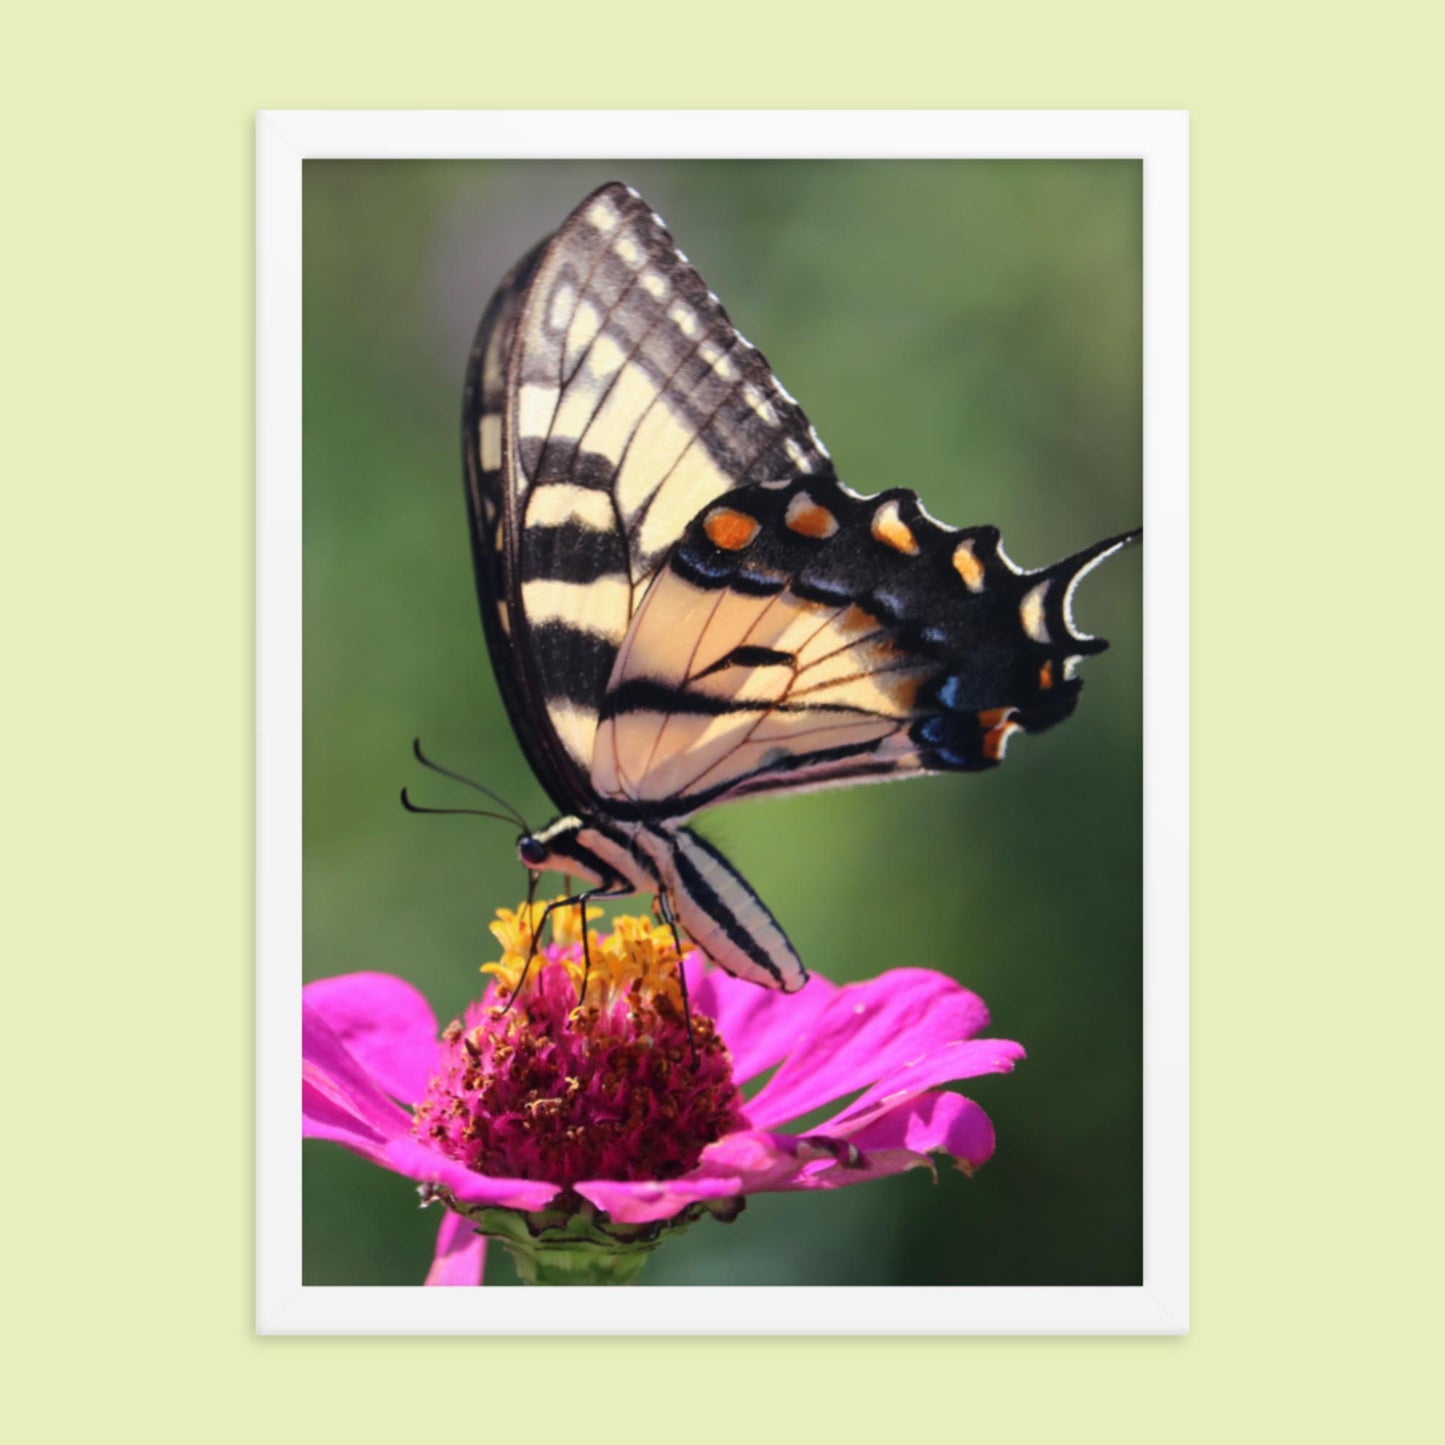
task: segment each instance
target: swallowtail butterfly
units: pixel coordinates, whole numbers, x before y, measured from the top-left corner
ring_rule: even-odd
[[[741,797],[998,766],[1013,734],[1038,732],[1067,718],[1079,697],[1078,662],[1107,645],[1075,629],[1069,604],[1080,577],[1140,534],[1113,537],[1039,571],[1022,571],[1005,556],[993,526],[947,527],[902,487],[865,497],[843,485],[808,419],[635,190],[613,182],[588,197],[503,280],[483,315],[470,356],[464,399],[465,477],[477,588],[492,662],[520,744],[561,816],[517,845],[527,869],[564,871],[586,884],[578,900],[654,891],[665,916],[729,973],[773,989],[798,990],[808,974],[768,907],[714,846],[682,825],[702,807]]]

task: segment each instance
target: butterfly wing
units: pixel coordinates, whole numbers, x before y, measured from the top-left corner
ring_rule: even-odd
[[[482,317],[471,352],[464,388],[463,421],[463,458],[474,575],[485,635],[497,682],[514,729],[532,770],[556,805],[566,813],[574,807],[578,780],[569,758],[561,750],[546,720],[545,709],[514,638],[516,555],[508,518],[511,514],[503,444],[503,421],[506,409],[507,369],[521,308],[545,246],[537,246],[513,269],[494,293]]]
[[[1081,684],[1074,673],[1080,659],[1107,646],[1074,628],[1070,599],[1082,575],[1138,534],[1114,538],[1040,571],[1021,572],[1004,556],[994,527],[949,528],[927,516],[913,494],[900,489],[862,498],[830,477],[800,477],[734,490],[695,517],[649,590],[616,658],[596,741],[592,780],[595,792],[654,817],[682,818],[708,804],[756,793],[783,793],[853,782],[996,766],[1014,732],[1041,732],[1072,713]]]
[[[760,481],[833,474],[825,452],[801,410],[773,376],[764,358],[741,335],[647,204],[628,188],[613,183],[592,195],[504,281],[481,324],[469,369],[464,441],[479,593],[493,662],[529,761],[559,807],[576,810],[592,799],[592,764],[600,706],[621,644],[652,579],[697,511],[728,490]]]

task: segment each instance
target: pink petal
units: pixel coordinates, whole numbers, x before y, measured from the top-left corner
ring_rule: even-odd
[[[558,1186],[547,1182],[482,1176],[438,1153],[411,1133],[411,1116],[382,1094],[317,1011],[303,999],[303,1136],[332,1139],[409,1179],[444,1187],[462,1204],[501,1205],[531,1210],[543,1207],[558,1193]]]
[[[819,1132],[856,1139],[857,1133],[934,1086],[988,1073],[1011,1072],[1016,1062],[1026,1056],[1022,1046],[1012,1041],[988,1038],[968,1040],[946,1045],[932,1054],[910,1062],[895,1070],[864,1093],[839,1115],[819,1127]]]
[[[424,1282],[425,1286],[476,1286],[482,1283],[486,1243],[485,1236],[479,1235],[470,1221],[450,1210],[444,1210],[439,1229],[434,1261]]]
[[[446,1157],[413,1136],[408,1136],[388,1140],[377,1162],[409,1179],[446,1188],[459,1203],[469,1205],[497,1205],[527,1210],[542,1209],[559,1193],[559,1185],[541,1181],[481,1175]]]
[[[732,978],[720,968],[705,968],[696,952],[687,956],[686,975],[690,999],[697,1012],[713,1017],[734,1061],[734,1078],[741,1084],[770,1068],[799,1045],[816,1018],[839,991],[838,986],[815,974],[799,994],[786,995]]]
[[[311,1133],[311,1125],[334,1127],[343,1116],[352,1120],[355,1127],[385,1139],[410,1132],[410,1117],[380,1090],[319,1013],[303,1000],[303,1136]]]
[[[984,1110],[973,1101],[953,1093],[930,1093],[911,1100],[830,1147],[825,1133],[802,1137],[752,1130],[731,1134],[706,1149],[699,1166],[677,1180],[662,1182],[589,1181],[575,1186],[578,1192],[619,1222],[642,1223],[669,1218],[696,1201],[765,1192],[841,1188],[921,1167],[932,1168],[932,1154],[945,1153],[971,1169],[987,1161],[994,1149],[994,1130]]]
[[[424,1097],[438,1058],[438,1029],[435,1016],[425,997],[409,983],[397,977],[377,972],[359,972],[316,981],[304,987],[303,998],[322,1018],[379,1087],[403,1103],[412,1104]]]
[[[981,999],[947,977],[929,969],[894,969],[872,980],[839,988],[808,1030],[807,1035],[748,1106],[749,1119],[761,1126],[779,1125],[874,1082],[909,1063],[973,1036],[988,1023],[988,1012]]]
[[[593,1181],[576,1186],[578,1192],[615,1220],[624,1223],[646,1223],[669,1218],[698,1200],[729,1197],[750,1192],[740,1179],[723,1177],[696,1177],[689,1175],[667,1183],[649,1182]]]
[[[575,1190],[621,1223],[643,1223],[668,1218],[698,1200],[720,1198],[788,1187],[803,1165],[819,1156],[806,1141],[759,1131],[742,1131],[728,1135],[705,1149],[698,1167],[673,1181],[589,1181],[577,1184]]]
[[[852,1135],[850,1141],[862,1153],[869,1178],[914,1166],[932,1153],[944,1153],[972,1169],[984,1164],[994,1151],[995,1133],[987,1113],[974,1101],[951,1091],[923,1094]]]
[[[303,1079],[303,1137],[329,1140],[377,1162],[384,1153],[386,1138]]]
[[[817,1157],[779,1187],[790,1190],[828,1190],[869,1182],[917,1168],[934,1169],[934,1154],[946,1154],[968,1171],[986,1162],[994,1150],[994,1129],[984,1110],[973,1101],[951,1092],[922,1095],[847,1141],[857,1150],[856,1159]],[[815,1143],[821,1143],[821,1136],[812,1136]]]

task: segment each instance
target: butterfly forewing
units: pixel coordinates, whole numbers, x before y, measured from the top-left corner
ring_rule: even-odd
[[[556,804],[565,810],[571,806],[583,781],[569,754],[564,753],[548,720],[524,646],[518,646],[514,634],[516,618],[517,535],[512,475],[506,461],[504,426],[510,378],[509,362],[525,297],[546,245],[535,247],[500,284],[483,315],[469,359],[463,404],[463,457],[474,572],[486,639],[498,684],[521,745],[536,776]]]
[[[646,203],[625,187],[612,184],[587,199],[506,286],[506,300],[483,325],[475,355],[478,407],[468,440],[479,481],[472,500],[479,533],[499,572],[494,625],[523,652],[526,724],[550,733],[553,772],[563,777],[571,800],[586,798],[599,704],[636,606],[672,545],[701,506],[731,488],[757,479],[828,473],[829,463],[804,414],[775,380],[762,356],[743,339]],[[499,517],[493,522],[487,503],[495,495]]]

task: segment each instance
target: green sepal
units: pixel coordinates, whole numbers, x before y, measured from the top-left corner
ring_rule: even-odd
[[[693,1202],[671,1218],[639,1225],[617,1222],[580,1196],[566,1190],[545,1209],[531,1211],[495,1206],[457,1206],[444,1189],[422,1188],[424,1204],[438,1199],[473,1223],[479,1233],[498,1240],[508,1249],[523,1283],[558,1285],[619,1285],[635,1283],[652,1251],[668,1236],[679,1233],[707,1215],[729,1224],[746,1206],[742,1196]]]

